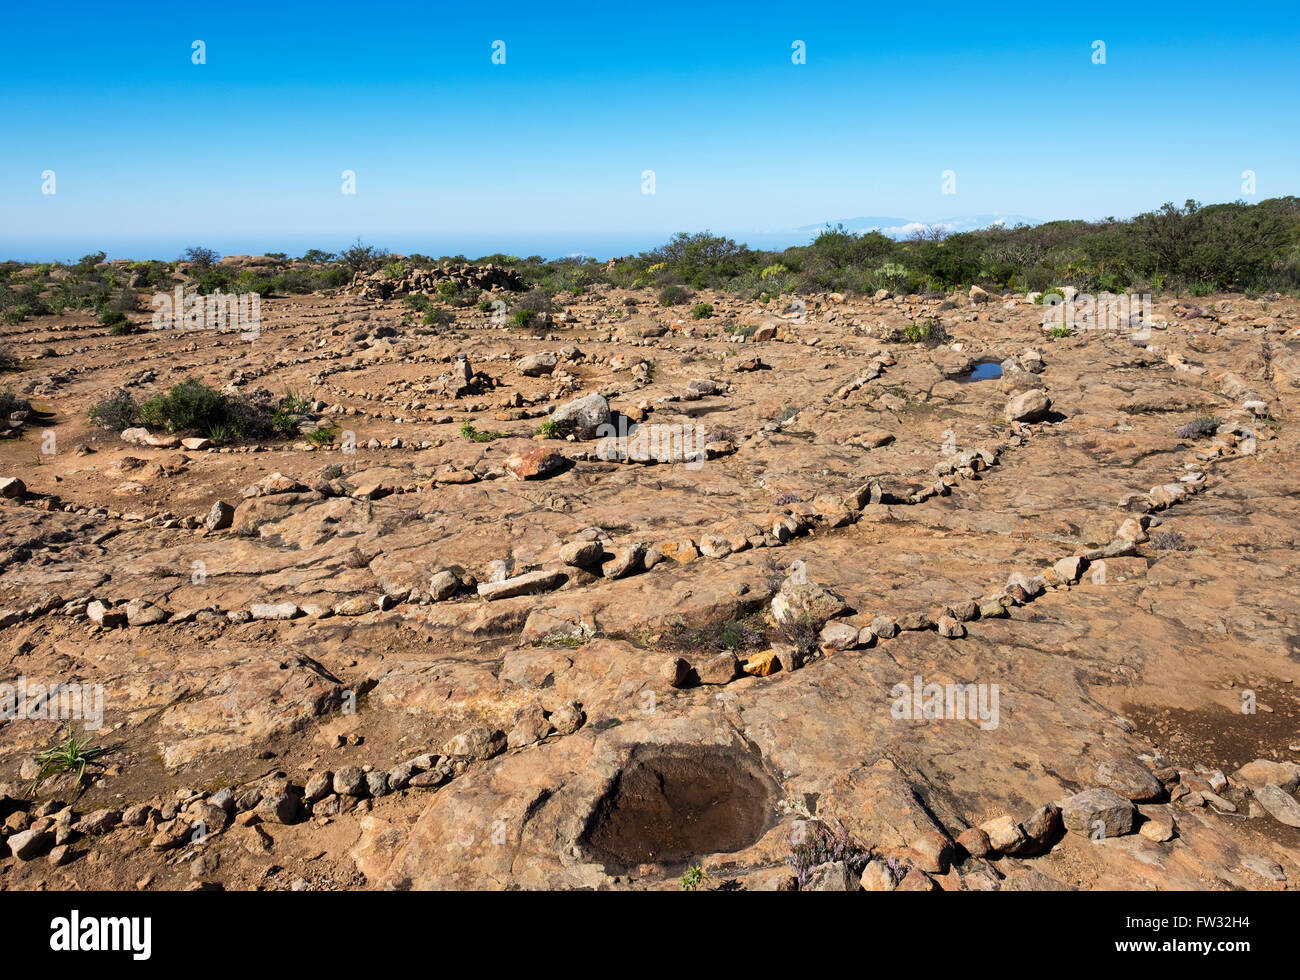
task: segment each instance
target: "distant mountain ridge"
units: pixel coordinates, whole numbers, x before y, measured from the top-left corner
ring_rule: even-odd
[[[894,239],[904,238],[916,231],[938,226],[950,233],[972,231],[999,225],[1007,227],[1014,227],[1021,224],[1033,226],[1042,223],[1039,219],[1017,214],[1004,215],[993,213],[952,217],[931,221],[920,221],[913,219],[885,216],[872,216],[848,218],[815,225],[800,226],[793,231],[816,234],[828,225],[841,224],[848,230],[859,234],[874,230]]]

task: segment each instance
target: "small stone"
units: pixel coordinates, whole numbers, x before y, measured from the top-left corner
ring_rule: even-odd
[[[848,650],[857,646],[860,630],[851,624],[840,621],[833,621],[826,624],[821,631],[819,638],[819,644],[825,650]]]
[[[947,638],[960,638],[966,636],[966,629],[956,618],[949,616],[939,616],[936,622],[937,629],[940,636]]]
[[[982,824],[980,828],[987,835],[991,848],[995,851],[1003,854],[1014,855],[1023,850],[1027,841],[1026,836],[1018,823],[1014,818],[1004,815]]]
[[[1117,757],[1105,761],[1098,765],[1096,775],[1098,783],[1135,802],[1152,802],[1165,798],[1165,790],[1163,785],[1145,765],[1133,759],[1125,757]]]
[[[210,531],[216,531],[231,527],[235,511],[232,506],[222,501],[217,501],[213,505],[205,519],[205,527]]]
[[[27,861],[35,859],[45,853],[54,843],[54,834],[44,829],[30,829],[8,836],[7,843],[10,851],[19,861]]]
[[[568,566],[588,568],[594,568],[600,565],[604,556],[603,546],[599,542],[593,541],[575,541],[567,543],[561,547],[559,555],[561,562]]]
[[[517,712],[513,726],[507,734],[506,741],[508,748],[521,748],[542,741],[550,732],[552,725],[546,718],[541,706],[536,704],[526,706]]]
[[[1047,804],[1035,811],[1020,824],[1021,828],[1032,843],[1034,851],[1050,848],[1063,834],[1060,808],[1052,804]]]
[[[333,792],[341,796],[364,796],[366,791],[365,771],[360,766],[346,766],[335,772],[332,782]]]
[[[898,627],[896,622],[893,618],[885,616],[878,616],[873,619],[870,624],[870,628],[877,637],[888,639],[897,635],[898,631]]]
[[[887,864],[879,858],[872,858],[864,869],[860,881],[861,890],[877,892],[892,891],[897,887],[897,883],[892,872]]]
[[[290,601],[276,604],[254,604],[249,609],[250,616],[255,620],[284,621],[296,618],[300,613],[298,606]]]
[[[561,735],[569,735],[581,728],[586,720],[586,715],[577,702],[571,701],[552,712],[550,720],[557,733]]]
[[[1257,759],[1244,765],[1233,773],[1233,780],[1253,790],[1259,789],[1271,783],[1287,793],[1293,793],[1300,785],[1300,766],[1290,762],[1280,762],[1263,759]]]
[[[674,657],[665,662],[660,671],[660,675],[669,686],[675,688],[683,688],[689,683],[692,672],[691,666],[684,658]]]
[[[775,650],[770,649],[765,651],[752,654],[743,664],[743,670],[745,674],[757,677],[765,677],[781,669],[782,665],[780,658]]]
[[[1095,838],[1098,830],[1107,838],[1120,836],[1131,832],[1136,811],[1132,802],[1109,788],[1098,787],[1076,794],[1068,799],[1062,809],[1063,822],[1067,829],[1078,834]]]
[[[1015,396],[1007,402],[1004,411],[1004,416],[1007,421],[1034,422],[1044,418],[1050,410],[1051,401],[1042,390],[1032,389]]]
[[[941,833],[931,832],[920,836],[911,842],[910,851],[912,858],[921,869],[932,874],[946,874],[952,858],[952,842]]]
[[[854,875],[846,861],[822,863],[810,870],[805,883],[802,887],[801,891],[824,892],[859,891],[861,886],[858,876]]]
[[[334,774],[330,771],[326,770],[313,775],[306,783],[303,799],[308,803],[315,803],[329,795],[333,790]]]
[[[989,835],[979,827],[971,827],[964,830],[958,835],[956,843],[972,857],[977,858],[984,858],[993,851]]]
[[[263,820],[283,824],[291,824],[297,822],[301,813],[301,804],[298,797],[285,791],[281,791],[265,795],[257,805],[257,812]]]
[[[1261,807],[1275,819],[1288,826],[1300,828],[1300,804],[1289,794],[1273,783],[1265,786],[1254,791],[1254,797]]]
[[[726,651],[704,659],[695,670],[701,684],[724,685],[729,683],[737,677],[740,671],[740,664],[734,653]]]
[[[506,747],[506,736],[504,732],[479,726],[451,738],[443,747],[443,754],[454,759],[461,759],[472,762],[486,760],[502,753]]]
[[[545,448],[539,448],[507,457],[503,464],[507,472],[516,479],[523,481],[545,478],[563,469],[568,461],[566,457],[557,451]]]

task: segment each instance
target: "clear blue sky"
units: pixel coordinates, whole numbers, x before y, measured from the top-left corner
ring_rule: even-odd
[[[94,247],[162,251],[203,243],[226,253],[342,246],[357,237],[401,251],[478,253],[537,241],[551,255],[707,228],[738,237],[866,214],[925,220],[998,211],[1038,218],[1124,216],[1170,201],[1257,199],[1300,191],[1300,13],[1295,2],[1240,5],[1102,3],[1052,13],[1038,4],[945,5],[641,3],[326,3],[304,5],[10,4],[0,38],[0,257],[69,257]],[[1257,172],[1258,195],[1242,196],[1241,171]],[[206,41],[206,65],[191,64],[191,41]],[[340,193],[343,170],[356,171],[356,196]],[[790,63],[794,40],[807,42],[807,64]],[[40,193],[44,170],[55,170],[57,194]],[[1092,64],[1092,41],[1106,41],[1106,65]],[[490,62],[494,40],[506,41],[506,65]],[[956,195],[940,193],[944,170],[956,172]],[[656,194],[641,193],[643,170],[656,171]]]

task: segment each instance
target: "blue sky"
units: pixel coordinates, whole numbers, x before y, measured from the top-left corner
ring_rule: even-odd
[[[187,244],[204,244],[226,253],[342,247],[357,237],[405,252],[586,251],[597,255],[655,243],[673,231],[709,228],[738,238],[861,215],[887,215],[929,221],[956,215],[1011,212],[1037,218],[1126,216],[1170,200],[1249,200],[1300,192],[1300,16],[1295,5],[1098,4],[1057,15],[1030,3],[947,10],[942,5],[658,3],[538,5],[506,0],[491,4],[210,4],[197,9],[102,4],[10,5],[1,42],[0,257],[67,258],[92,249],[169,258]],[[1257,173],[1257,196],[1242,195],[1242,170]],[[190,63],[194,39],[206,41],[206,65]],[[356,172],[356,195],[341,194],[342,171]],[[790,63],[794,40],[806,42],[807,64]],[[944,170],[956,173],[956,195],[940,193]],[[506,41],[506,64],[491,64],[494,40]],[[1092,63],[1092,41],[1106,42],[1106,65]],[[45,169],[56,174],[56,194],[40,193]],[[644,170],[655,171],[655,194],[641,193]]]

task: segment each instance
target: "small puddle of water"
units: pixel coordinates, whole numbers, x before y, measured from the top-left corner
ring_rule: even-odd
[[[977,364],[970,370],[952,379],[959,383],[969,383],[1000,378],[1003,374],[1000,362],[990,361]]]

